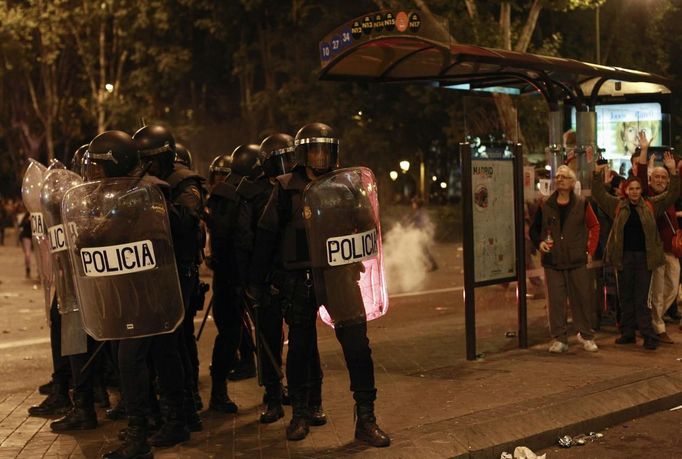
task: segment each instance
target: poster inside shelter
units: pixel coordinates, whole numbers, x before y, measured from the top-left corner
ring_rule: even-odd
[[[514,277],[516,272],[513,182],[513,162],[509,160],[486,160],[472,159],[473,232],[474,240],[474,262],[475,282],[481,282]]]
[[[639,132],[644,131],[654,147],[668,144],[669,139],[663,139],[663,115],[661,104],[656,102],[641,103],[615,104],[597,105],[595,108],[597,120],[597,145],[604,149],[603,158],[610,160],[611,167],[622,175],[630,168],[630,158],[639,145]],[[575,109],[572,109],[572,128],[576,128]],[[620,171],[621,166],[625,169]]]

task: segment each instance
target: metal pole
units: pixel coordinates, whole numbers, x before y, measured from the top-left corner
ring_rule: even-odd
[[[515,149],[513,163],[514,185],[515,230],[516,250],[517,290],[518,332],[518,344],[520,348],[528,348],[527,320],[526,279],[525,246],[525,220],[523,186],[523,169],[522,148],[521,144],[516,144]]]
[[[600,41],[599,20],[599,3],[597,3],[597,8],[595,11],[594,18],[595,40],[597,47],[597,64],[601,64],[601,48]]]
[[[472,169],[472,163],[469,143],[460,143],[460,152],[462,172],[462,205],[463,255],[464,287],[465,324],[466,346],[466,360],[476,360],[476,335],[475,312],[475,289],[473,221],[470,217],[473,212]]]

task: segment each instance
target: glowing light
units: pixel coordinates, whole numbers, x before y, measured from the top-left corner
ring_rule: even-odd
[[[433,175],[432,177],[432,181],[435,182],[437,181],[437,176]]]
[[[399,165],[401,170],[404,172],[410,171],[409,170],[410,166],[410,162],[406,160],[402,160],[404,161],[400,161]]]
[[[551,171],[551,167],[550,165],[546,165],[545,168],[546,169],[544,170]]]
[[[446,189],[447,187],[447,183],[445,182],[440,182],[440,186],[442,189]]]
[[[108,84],[105,84],[105,88],[107,92],[112,93],[114,89],[114,85],[110,83],[106,83]]]
[[[390,171],[389,173],[390,179],[394,181],[397,180],[398,176],[398,172],[396,171]]]

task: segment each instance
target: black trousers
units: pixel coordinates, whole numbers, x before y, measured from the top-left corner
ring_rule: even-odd
[[[99,343],[87,336],[87,352],[69,356],[70,365],[73,384],[74,400],[79,395],[92,402],[94,381],[99,371],[98,358],[101,354],[94,359],[86,368],[85,365],[91,358]]]
[[[53,364],[53,369],[52,380],[57,383],[64,386],[68,385],[71,374],[71,368],[69,358],[62,356],[61,345],[61,316],[58,310],[57,303],[57,296],[54,294],[50,308],[50,334],[51,352]]]
[[[149,337],[121,340],[118,347],[118,357],[120,377],[120,384],[123,398],[128,416],[133,417],[145,416],[149,413],[150,383],[150,373],[148,367],[147,360],[150,356],[158,378],[160,395],[168,403],[171,408],[181,407],[183,400],[184,372],[178,349],[178,335],[173,333]]]
[[[193,388],[198,387],[199,363],[197,344],[195,336],[194,319],[196,315],[196,306],[192,302],[195,293],[198,289],[199,285],[199,278],[198,267],[193,264],[184,266],[180,265],[178,267],[182,294],[185,307],[185,315],[181,326],[182,330],[182,335],[180,339],[182,340],[184,349],[181,355],[186,372],[186,378],[189,377]]]
[[[280,374],[282,366],[283,332],[283,318],[281,306],[278,298],[267,294],[261,306],[256,311],[258,321],[257,332],[259,332],[262,340],[259,344],[260,348],[258,354],[262,382],[266,389],[278,387],[281,383],[281,379]]]
[[[621,311],[620,331],[622,336],[634,337],[636,327],[640,332],[643,338],[657,341],[658,339],[652,325],[651,312],[648,306],[648,297],[651,280],[652,272],[647,270],[646,253],[625,251],[623,255],[623,269],[618,271],[618,292]]]
[[[242,332],[242,308],[237,286],[229,275],[221,270],[215,270],[213,280],[213,317],[218,333],[215,339],[212,354],[211,373],[213,377],[222,380],[226,379],[229,372],[234,368],[237,350],[239,349]]]
[[[198,270],[196,265],[185,265],[179,264],[178,267],[181,291],[183,299],[184,309],[185,314],[183,322],[173,334],[176,339],[176,346],[178,350],[183,370],[183,377],[184,397],[187,403],[187,407],[193,406],[193,398],[192,394],[198,383],[198,362],[196,342],[193,333],[193,316],[191,302],[191,298],[194,291],[198,285]],[[187,331],[188,327],[188,321],[191,325],[191,331]]]
[[[283,303],[285,320],[289,326],[289,350],[287,356],[287,380],[289,389],[292,396],[321,383],[322,375],[317,344],[316,318],[318,307],[310,277],[305,271],[291,271],[280,289]],[[335,334],[342,348],[351,383],[350,388],[354,395],[354,399],[359,402],[372,401],[376,398],[373,363],[367,335],[367,323],[363,321],[335,329]]]

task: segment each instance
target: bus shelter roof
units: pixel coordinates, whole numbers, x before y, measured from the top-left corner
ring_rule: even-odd
[[[462,89],[506,88],[508,92],[519,93],[541,92],[550,101],[571,97],[596,96],[614,89],[605,83],[609,81],[645,84],[639,90],[632,84],[627,85],[633,92],[669,93],[672,80],[662,76],[641,71],[595,64],[559,57],[538,55],[453,42],[444,18],[424,16],[421,12],[395,13],[383,11],[357,18],[335,29],[320,42],[320,79],[327,80],[389,82],[425,81]]]

